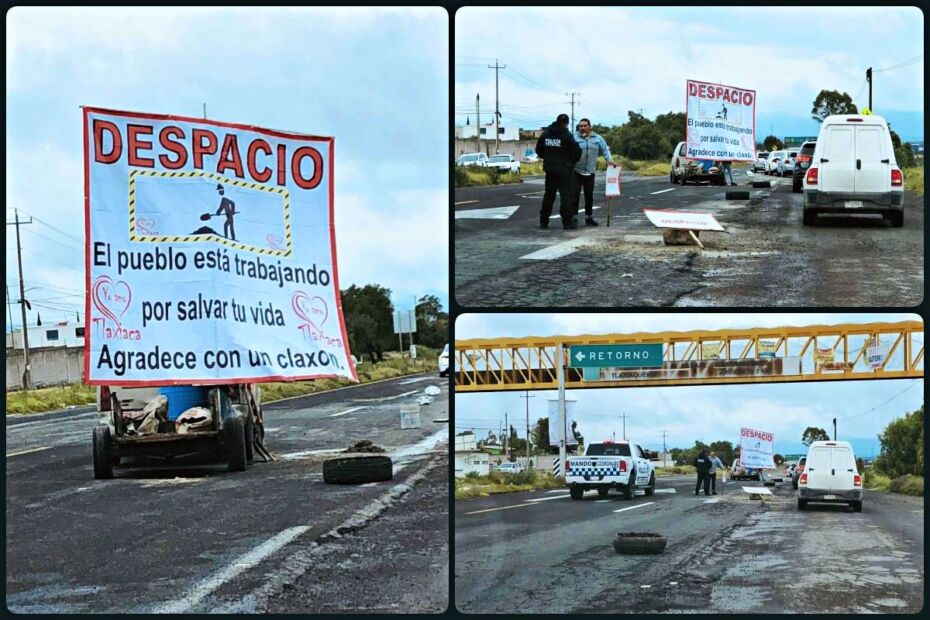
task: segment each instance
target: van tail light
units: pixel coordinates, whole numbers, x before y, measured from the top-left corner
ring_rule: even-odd
[[[807,484],[808,478],[808,474],[806,473],[802,473],[799,479],[799,485],[804,486],[808,485]]]
[[[625,460],[620,460],[619,463],[619,471],[622,472],[626,472],[627,470],[627,464]]]
[[[806,175],[806,183],[809,185],[817,185],[818,181],[818,169],[815,167],[810,167]]]
[[[100,411],[111,411],[111,395],[110,388],[106,386],[102,386],[100,390]]]
[[[862,479],[860,475],[855,473],[854,478],[854,486],[859,487],[863,486],[862,485]]]
[[[901,171],[897,169],[891,169],[891,184],[894,188],[894,186],[903,186],[903,176]]]

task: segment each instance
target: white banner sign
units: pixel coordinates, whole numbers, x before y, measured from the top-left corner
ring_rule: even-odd
[[[620,196],[621,190],[621,170],[619,166],[608,166],[606,173],[606,186],[605,197],[615,197]]]
[[[562,430],[559,424],[559,400],[548,400],[549,441],[551,446],[559,446],[562,438]],[[575,417],[575,409],[576,401],[570,400],[566,400],[566,422],[567,434],[566,446],[577,446],[578,443],[571,430]]]
[[[755,109],[756,91],[717,84],[687,80],[686,135],[686,158],[720,161],[753,161],[755,157]]]
[[[874,336],[869,341],[867,348],[867,361],[871,369],[879,369],[883,367],[885,363],[885,358],[888,351],[888,346],[881,343],[880,336]]]
[[[343,318],[337,277],[333,201],[333,139],[200,119],[84,108],[86,263],[87,292],[85,354],[85,375],[88,384],[159,385],[191,383],[205,384],[340,377],[356,380]]]
[[[740,435],[740,462],[743,467],[755,469],[760,468],[775,468],[774,458],[774,435],[770,433],[746,428],[742,428]]]
[[[643,209],[644,214],[656,227],[689,230],[702,230],[727,232],[711,213],[670,210]]]

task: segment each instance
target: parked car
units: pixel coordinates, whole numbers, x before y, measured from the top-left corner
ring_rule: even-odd
[[[794,171],[792,177],[792,191],[799,194],[802,190],[803,180],[805,174],[811,163],[816,144],[816,141],[808,141],[803,143],[799,151],[795,162]]]
[[[438,361],[439,377],[448,377],[450,365],[450,347],[447,342],[439,356]]]
[[[809,502],[845,503],[851,506],[855,512],[862,512],[862,478],[858,472],[854,453],[850,444],[842,441],[818,441],[811,444],[808,451],[805,471],[799,476],[797,503],[798,510],[805,510]]]
[[[903,174],[896,162],[889,128],[882,117],[874,115],[831,115],[824,120],[819,133],[811,164],[804,177],[803,188],[804,197],[803,212],[803,225],[816,225],[817,215],[829,213],[879,214],[895,227],[903,227]]]
[[[806,456],[801,458],[792,473],[792,485],[794,489],[798,489],[798,481],[800,476],[803,472],[805,468],[807,458]]]
[[[784,476],[790,479],[792,477],[793,471],[797,464],[796,462],[785,462],[784,464],[785,468],[784,472]]]
[[[515,159],[512,155],[507,154],[505,155],[496,155],[489,158],[486,166],[490,168],[497,168],[502,173],[506,173],[519,174],[520,170],[520,162]]]
[[[495,466],[495,470],[505,473],[521,473],[525,470],[521,464],[514,462],[505,462]]]
[[[763,481],[762,470],[743,467],[739,458],[736,458],[731,465],[731,476],[732,480],[748,480]]]
[[[456,161],[456,165],[469,166],[474,166],[487,167],[489,159],[485,153],[469,153],[460,155]]]
[[[788,176],[790,173],[792,176],[795,168],[795,160],[798,154],[798,150],[788,150],[784,158],[779,163],[777,167],[777,172],[778,176]]]
[[[769,175],[773,175],[777,174],[777,169],[779,162],[787,155],[785,150],[772,151],[766,161],[766,166],[765,173]]]
[[[766,167],[766,161],[769,156],[769,152],[765,151],[761,151],[757,153],[757,158],[752,162],[751,166],[751,170],[754,172],[765,171]]]
[[[566,458],[565,471],[565,482],[569,488],[571,499],[576,500],[582,499],[586,490],[596,489],[601,498],[606,497],[612,488],[622,491],[625,499],[634,499],[637,487],[643,489],[646,496],[651,496],[655,493],[656,483],[655,469],[652,461],[658,459],[657,454],[642,449],[638,444],[625,440],[616,442],[610,441],[590,444],[586,447],[584,456],[575,456]]]
[[[706,181],[718,185],[726,185],[722,168],[718,162],[690,158],[686,157],[686,142],[679,142],[674,151],[669,154],[670,160],[670,182],[684,185],[693,181]]]

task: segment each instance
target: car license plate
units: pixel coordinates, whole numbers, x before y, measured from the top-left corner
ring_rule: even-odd
[[[856,209],[864,207],[862,201],[845,201],[845,207],[849,209]]]
[[[834,500],[836,499],[836,495],[830,494],[828,494],[824,496],[825,501],[826,500]]]

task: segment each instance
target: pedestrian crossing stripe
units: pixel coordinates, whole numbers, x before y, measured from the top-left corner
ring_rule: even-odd
[[[290,192],[286,189],[229,178],[218,174],[200,171],[161,171],[132,169],[129,174],[128,208],[129,212],[129,239],[135,242],[160,243],[214,242],[239,250],[280,257],[289,257],[292,253],[292,232],[290,210]],[[138,234],[136,226],[136,195],[135,180],[137,176],[145,176],[161,178],[207,178],[223,184],[276,194],[282,196],[284,209],[284,249],[265,248],[246,244],[211,234],[198,234],[175,236],[144,234]]]

